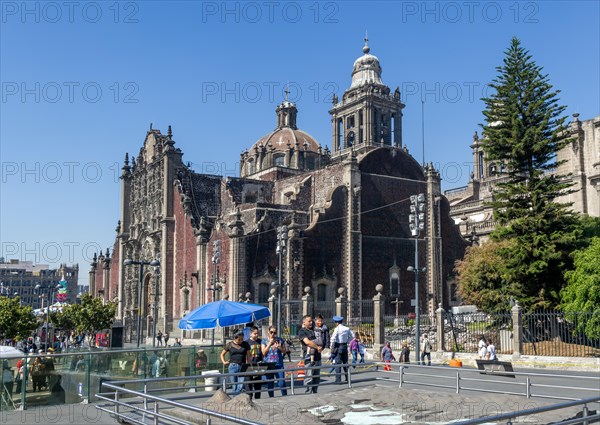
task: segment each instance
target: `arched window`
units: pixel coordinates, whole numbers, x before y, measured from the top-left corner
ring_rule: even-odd
[[[269,284],[265,282],[259,284],[258,289],[258,303],[261,304],[267,303],[270,293]]]
[[[277,166],[284,166],[285,157],[283,154],[279,154],[274,157],[274,165]]]
[[[317,301],[321,302],[323,301],[327,301],[327,285],[323,283],[317,285]]]

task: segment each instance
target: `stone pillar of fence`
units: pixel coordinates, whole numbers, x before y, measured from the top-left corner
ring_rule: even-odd
[[[436,321],[437,321],[436,325],[437,333],[436,337],[437,343],[437,352],[443,352],[445,348],[445,340],[444,323],[444,319],[445,311],[442,307],[442,303],[439,303],[438,308],[435,312],[436,314]]]
[[[523,339],[522,334],[522,307],[516,302],[511,311],[512,315],[513,329],[513,358],[518,359],[521,355],[523,346],[522,343]]]
[[[304,316],[308,315],[313,316],[314,308],[313,300],[313,296],[311,294],[311,286],[307,286],[303,289],[305,294],[302,298],[302,316]]]
[[[373,308],[374,316],[374,331],[373,340],[374,360],[380,360],[378,355],[383,347],[385,340],[384,315],[385,309],[385,297],[382,293],[383,289],[383,285],[379,284],[376,287],[377,294],[373,298],[374,310]]]
[[[347,310],[347,298],[344,294],[345,290],[346,289],[342,287],[338,289],[338,291],[339,296],[335,299],[336,309],[336,315],[339,316],[345,317],[348,319],[346,314]]]
[[[276,296],[277,289],[272,287],[271,292],[270,290],[271,295],[268,299],[268,303],[270,312],[271,312],[271,316],[269,318],[269,326],[276,326],[275,322],[276,318],[277,310],[277,294]]]

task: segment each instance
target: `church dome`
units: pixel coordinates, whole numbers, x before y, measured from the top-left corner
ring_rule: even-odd
[[[368,45],[368,38],[365,38],[365,44],[362,50],[363,50],[364,55],[358,58],[354,63],[352,74],[352,83],[350,89],[356,88],[368,84],[376,84],[383,85],[381,78],[382,69],[378,58],[370,53],[370,48]]]
[[[280,127],[264,136],[259,139],[252,147],[250,151],[251,152],[262,147],[271,148],[276,151],[286,151],[290,147],[295,148],[297,144],[300,149],[315,152],[319,151],[320,146],[314,138],[307,133],[301,130],[288,127]]]

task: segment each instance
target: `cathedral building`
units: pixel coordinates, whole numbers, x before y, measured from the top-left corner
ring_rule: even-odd
[[[579,114],[575,113],[569,129],[572,142],[557,153],[557,161],[564,163],[558,167],[557,173],[566,176],[572,184],[573,193],[558,198],[557,202],[572,203],[572,211],[596,217],[600,217],[600,116],[584,121],[579,121]],[[503,165],[490,160],[486,157],[481,140],[475,132],[471,146],[473,154],[473,173],[467,186],[456,188],[444,192],[451,205],[451,215],[460,229],[462,235],[472,243],[479,243],[487,240],[496,225],[493,216],[493,211],[489,203],[493,198],[493,190],[498,183],[508,178]]]
[[[141,314],[149,324],[155,319],[159,328],[175,333],[178,320],[193,308],[219,298],[266,303],[279,273],[278,228],[287,226],[287,246],[281,257],[281,272],[286,285],[281,294],[286,303],[295,302],[309,291],[317,303],[329,303],[341,295],[350,300],[372,300],[377,284],[383,284],[388,312],[395,311],[397,304],[402,315],[414,311],[410,301],[415,297],[415,274],[406,270],[415,263],[415,240],[409,228],[410,196],[423,193],[426,199],[426,225],[418,240],[421,275],[420,296],[422,312],[433,312],[439,304],[447,306],[450,301],[449,287],[456,258],[462,258],[466,244],[449,214],[451,206],[441,192],[439,172],[430,165],[421,165],[410,155],[402,137],[402,104],[398,88],[393,92],[383,82],[381,64],[365,42],[362,55],[354,62],[350,87],[340,97],[334,96],[331,109],[332,135],[331,150],[300,129],[299,108],[286,97],[276,108],[276,127],[240,154],[240,178],[198,174],[182,162],[183,151],[176,146],[170,126],[166,134],[151,127],[137,156],[125,158],[121,177],[122,191],[120,219],[112,252],[101,253],[94,259],[90,273],[90,292],[109,300],[118,300],[118,317],[131,324],[136,317],[141,294]],[[362,313],[359,303],[349,303],[345,317],[359,320]],[[125,259],[148,262],[158,258],[161,267],[123,265]],[[159,308],[155,318],[152,307],[156,299]]]

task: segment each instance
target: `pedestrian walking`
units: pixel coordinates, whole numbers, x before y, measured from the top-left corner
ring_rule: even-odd
[[[349,346],[350,352],[352,356],[352,364],[354,365],[357,363],[359,354],[361,355],[361,359],[360,363],[364,363],[364,344],[362,354],[361,353],[361,336],[360,332],[356,332],[354,338],[350,342]],[[352,366],[355,368],[357,366]]]
[[[343,324],[343,316],[334,316],[332,320],[336,323],[336,327],[331,337],[331,346],[330,344],[331,351],[335,356],[335,363],[339,365],[336,369],[336,375],[335,384],[341,384],[341,369],[343,364],[344,372],[344,378],[347,383],[348,377],[348,344],[354,337],[353,332]]]
[[[161,330],[158,330],[157,335],[156,333],[157,346],[162,346],[163,334]]]
[[[421,345],[421,364],[425,366],[425,358],[429,359],[428,360],[427,366],[431,366],[431,351],[432,347],[427,334],[426,333],[423,337]]]
[[[390,341],[386,342],[381,352],[381,359],[386,363],[391,363],[391,362],[396,360],[393,354],[393,352],[391,348]],[[385,371],[389,371],[391,370],[391,366],[387,364],[383,367]]]
[[[401,346],[401,350],[399,358],[399,362],[401,363],[408,364],[410,363],[410,350],[406,341],[404,341]]]

